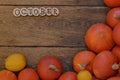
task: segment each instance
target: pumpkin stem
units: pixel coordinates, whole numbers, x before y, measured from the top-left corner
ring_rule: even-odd
[[[83,63],[82,65],[80,64],[77,65],[79,66],[81,70],[84,70],[88,64],[88,62]]]
[[[118,70],[119,68],[119,64],[116,63],[112,65],[112,69],[114,70]]]
[[[59,72],[59,70],[55,65],[51,64],[51,66],[50,64],[48,68],[55,71],[55,72]]]
[[[115,14],[114,16],[115,18],[120,19],[120,14]]]

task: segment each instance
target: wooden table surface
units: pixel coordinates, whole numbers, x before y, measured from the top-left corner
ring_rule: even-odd
[[[39,59],[44,56],[47,55],[54,55],[58,57],[62,62],[64,71],[73,70],[72,67],[72,60],[74,55],[78,52],[84,50],[88,49],[87,48],[84,42],[84,36],[86,31],[90,26],[91,25],[98,22],[102,22],[105,23],[106,12],[107,13],[109,9],[104,5],[103,0],[0,0],[0,69],[6,68],[4,67],[4,63],[5,59],[9,54],[15,53],[17,52],[22,53],[26,56],[27,60],[27,66],[35,69]],[[60,11],[60,15],[56,17],[50,16],[52,17],[46,17],[48,16],[42,17],[17,17],[13,16],[13,12],[12,14],[14,8],[31,7],[42,7],[40,6],[47,7],[55,7],[59,9]]]

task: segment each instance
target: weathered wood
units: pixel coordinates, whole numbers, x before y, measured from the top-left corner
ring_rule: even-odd
[[[102,1],[104,0],[77,0],[77,4],[79,5],[86,6],[105,6],[104,2]]]
[[[80,51],[83,50],[87,49],[83,47],[79,48],[64,48],[56,47],[58,48],[52,47],[54,48],[36,47],[22,47],[24,48],[16,47],[0,47],[0,70],[5,68],[4,64],[5,62],[5,58],[6,60],[7,56],[13,53],[21,53],[25,55],[27,62],[27,67],[30,67],[36,69],[38,61],[40,61],[38,60],[44,56],[48,55],[52,55],[58,57],[61,61],[63,67],[63,71],[73,70],[72,67],[72,60],[75,54]]]
[[[12,12],[14,8],[19,7],[25,7],[23,6],[0,6],[0,46],[85,46],[84,41],[84,36],[85,32],[90,26],[91,25],[98,22],[105,22],[105,19],[106,13],[108,10],[108,8],[104,7],[89,7],[71,6],[57,6],[57,7],[60,11],[60,15],[57,17],[17,17],[13,16]],[[39,7],[41,6],[37,6],[35,7]]]
[[[80,5],[89,6],[87,5],[95,6],[93,5],[101,6],[102,5],[103,6],[104,5],[103,0],[0,0],[0,5]]]

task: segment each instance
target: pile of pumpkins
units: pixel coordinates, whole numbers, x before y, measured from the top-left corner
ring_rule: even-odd
[[[40,59],[37,66],[37,71],[36,71],[31,68],[24,68],[25,66],[19,70],[18,79],[16,76],[13,72],[15,72],[8,69],[1,70],[0,73],[0,80],[120,80],[120,0],[104,0],[104,2],[107,6],[111,8],[111,9],[107,14],[106,18],[107,24],[101,23],[97,23],[92,25],[87,31],[85,35],[85,44],[87,45],[88,49],[77,53],[76,54],[73,58],[73,67],[74,71],[69,71],[62,74],[62,66],[61,62],[57,57],[53,56],[46,56]],[[19,67],[19,62],[17,64]],[[9,65],[8,66],[9,68]]]

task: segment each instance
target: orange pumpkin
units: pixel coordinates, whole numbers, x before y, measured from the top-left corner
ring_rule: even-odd
[[[41,58],[38,63],[37,70],[39,75],[42,80],[55,80],[61,75],[62,71],[62,65],[60,61],[57,57],[53,56],[46,56],[42,58]]]
[[[120,68],[119,68],[118,72],[117,76],[120,76]],[[119,67],[120,67],[120,62],[119,63]]]
[[[92,73],[92,66],[93,60],[96,55],[96,54],[90,51],[86,50],[79,52],[74,56],[73,61],[73,67],[76,72],[78,72],[84,69],[86,69]]]
[[[112,76],[116,74],[116,73],[119,68],[119,64],[116,63],[118,62],[115,56],[109,51],[103,51],[99,53],[95,58],[93,64],[93,71],[96,77],[100,79],[107,79],[107,78]]]
[[[58,80],[77,80],[77,74],[74,72],[69,71],[64,73],[63,73]]]
[[[104,2],[107,6],[112,8],[115,7],[119,7],[120,5],[120,0],[104,0]]]
[[[4,69],[5,70],[1,70],[0,73],[0,80],[17,80],[17,79],[16,75],[12,72]]]
[[[107,23],[111,26],[110,27],[114,28],[120,21],[120,7],[116,7],[118,8],[114,8],[110,10],[107,14],[106,21],[107,19]]]
[[[20,72],[18,76],[18,80],[39,80],[39,77],[37,73],[31,68],[26,68],[24,69]]]
[[[120,63],[120,47],[119,46],[115,46],[112,50],[112,52],[118,59]]]
[[[120,77],[116,76],[117,77],[113,77],[106,79],[109,80],[120,80]]]
[[[97,53],[98,53],[104,50],[109,50],[114,46],[114,42],[112,36],[112,29],[108,26],[102,23],[99,23],[92,25],[88,30],[86,33],[85,38],[85,42],[88,47],[88,48]]]
[[[120,46],[120,23],[118,24],[117,24],[113,31],[113,38],[116,44]]]

